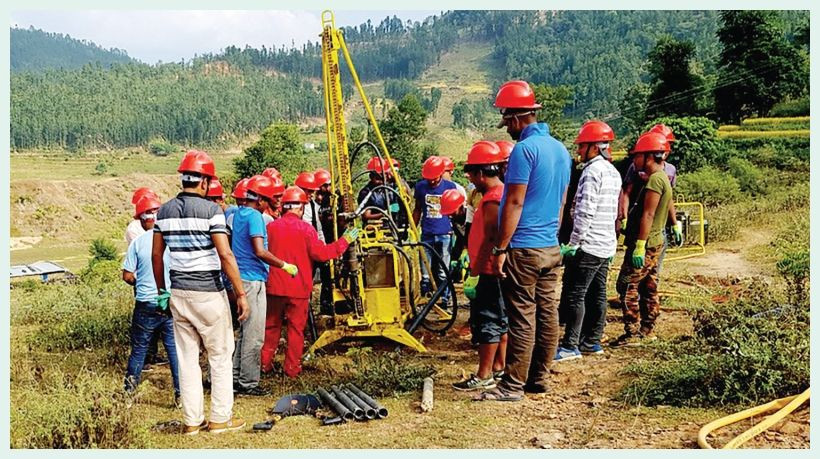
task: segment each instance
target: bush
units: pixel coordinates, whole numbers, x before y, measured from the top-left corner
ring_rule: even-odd
[[[800,171],[808,171],[810,162],[809,138],[770,138],[732,139],[726,138],[722,139],[723,150],[729,156],[737,156],[745,158],[762,167],[771,167],[779,170]]]
[[[630,403],[652,405],[699,406],[753,404],[801,392],[809,387],[809,302],[796,305],[784,305],[769,286],[760,279],[753,279],[736,300],[697,313],[694,318],[694,337],[659,344],[651,360],[631,365],[624,372],[634,378],[618,393],[619,398]]]
[[[739,201],[742,196],[740,186],[737,179],[718,170],[711,166],[706,166],[694,172],[679,175],[675,194],[684,197],[687,202],[698,201],[709,207],[733,203]],[[680,202],[683,198],[675,198]]]
[[[809,233],[810,224],[808,213],[793,213],[786,221],[780,222],[783,228],[776,236],[771,244],[779,255],[779,259],[776,264],[778,271],[786,282],[786,289],[788,300],[794,304],[808,303],[809,299],[810,275]]]
[[[810,115],[810,101],[809,97],[804,97],[799,99],[779,102],[780,103],[775,104],[769,112],[769,116],[774,117],[793,117],[805,115]]]
[[[163,138],[157,138],[151,140],[148,145],[148,149],[151,154],[162,157],[182,151],[181,147],[180,147],[169,142]]]
[[[89,248],[89,254],[93,257],[90,261],[92,264],[100,261],[113,260],[117,260],[119,257],[117,248],[113,243],[105,239],[98,238],[93,240]]]
[[[704,117],[662,117],[654,120],[646,125],[643,132],[649,129],[655,124],[662,123],[671,128],[677,140],[672,147],[669,161],[677,166],[679,172],[691,172],[709,164],[713,164],[720,153],[721,147],[714,122]]]
[[[11,448],[50,448],[55,449],[78,448],[143,448],[147,446],[147,436],[137,425],[140,419],[126,405],[125,393],[118,378],[105,377],[94,371],[84,369],[75,375],[66,374],[57,369],[45,369],[38,367],[22,382],[19,374],[12,381],[16,388],[14,399],[11,404]]]
[[[96,165],[94,169],[93,175],[104,175],[108,173],[109,169],[109,165],[104,161],[99,161]]]
[[[346,365],[344,370],[351,374],[349,381],[355,384],[368,394],[374,396],[394,395],[419,390],[425,377],[435,374],[435,369],[431,365],[411,362],[399,351],[391,352],[373,352],[371,347],[352,348],[347,352],[352,358],[352,365]]]
[[[749,161],[741,158],[730,158],[727,164],[730,174],[738,181],[741,192],[757,195],[764,193],[765,189],[763,179],[763,172]]]

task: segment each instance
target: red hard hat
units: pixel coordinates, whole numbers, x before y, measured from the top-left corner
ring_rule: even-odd
[[[140,187],[134,191],[131,202],[135,205],[142,197],[147,196],[151,196],[158,197],[154,191],[147,187]]]
[[[440,202],[440,213],[443,215],[449,215],[453,214],[462,206],[466,199],[457,189],[448,189],[441,195]]]
[[[382,173],[386,171],[389,171],[389,167],[386,167],[386,162],[381,159],[382,158],[376,157],[371,157],[367,164],[367,170],[373,172]]]
[[[146,195],[139,199],[135,206],[135,218],[137,218],[144,213],[150,210],[157,209],[162,205],[158,198],[154,195]]]
[[[247,184],[250,179],[248,178],[243,178],[236,183],[232,192],[231,197],[238,199],[246,199]]]
[[[247,190],[265,198],[272,199],[275,195],[275,183],[273,178],[261,175],[255,175],[248,180],[247,185]]]
[[[314,191],[318,189],[319,185],[317,184],[313,173],[307,172],[301,172],[297,177],[295,181],[295,185],[302,188],[310,191]]]
[[[428,180],[433,180],[439,178],[445,171],[445,163],[442,157],[435,156],[430,156],[424,163],[422,169],[422,177]]]
[[[612,141],[616,138],[614,132],[608,124],[602,121],[592,120],[583,124],[574,143],[577,144],[585,143],[608,142]]]
[[[204,176],[214,178],[216,177],[214,163],[211,157],[206,152],[195,150],[189,150],[182,159],[177,172],[184,173],[195,173]]]
[[[630,154],[643,153],[647,153],[666,152],[670,151],[669,143],[664,135],[656,132],[648,132],[641,135],[638,139],[634,147],[630,152]]]
[[[444,156],[441,157],[444,163],[445,167],[445,173],[446,171],[453,172],[455,169],[455,165],[451,158]]]
[[[270,167],[271,168],[266,168],[261,174],[261,175],[273,178],[274,177],[278,178],[281,180],[282,179],[282,175],[276,168]]]
[[[519,80],[515,80],[504,83],[499,89],[495,99],[494,106],[498,108],[538,109],[543,107],[536,102],[535,95],[531,87],[526,81]]]
[[[676,141],[674,134],[671,128],[663,124],[656,124],[647,132],[656,132],[664,135],[669,143]]]
[[[296,186],[292,186],[285,189],[282,201],[284,203],[307,203],[308,199],[306,194],[300,187]]]
[[[284,183],[280,177],[270,177],[273,182],[273,196],[279,196],[283,194],[285,190],[285,186]]]
[[[494,164],[506,161],[501,150],[496,142],[486,141],[479,141],[475,142],[468,153],[466,163],[468,165],[479,165]]]
[[[317,169],[314,173],[314,179],[317,186],[320,186],[331,183],[331,176],[330,172],[324,169]]]
[[[503,140],[499,141],[495,141],[496,145],[500,148],[501,152],[501,156],[504,161],[508,160],[510,156],[515,145],[515,143],[510,141]]]
[[[205,197],[215,197],[224,198],[224,194],[223,187],[217,178],[211,180],[208,191]]]

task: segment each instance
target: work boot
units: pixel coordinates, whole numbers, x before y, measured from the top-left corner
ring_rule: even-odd
[[[640,335],[629,333],[624,333],[616,339],[610,342],[609,345],[614,348],[623,347],[640,346],[642,341]]]
[[[523,388],[525,393],[534,394],[545,394],[550,390],[542,384],[530,383],[526,383]]]
[[[201,424],[193,426],[184,426],[182,431],[183,435],[190,436],[197,435],[202,430],[206,429],[208,426],[208,422],[204,419]]]
[[[233,431],[241,429],[245,427],[246,421],[242,419],[234,417],[231,417],[230,421],[219,423],[211,422],[208,424],[208,428],[209,432],[213,434],[217,434],[229,431]]]

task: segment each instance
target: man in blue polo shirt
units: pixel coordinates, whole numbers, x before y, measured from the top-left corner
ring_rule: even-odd
[[[135,219],[140,222],[143,233],[130,243],[122,267],[122,280],[135,287],[135,304],[131,329],[131,352],[127,366],[125,380],[125,390],[129,393],[134,393],[139,383],[149,349],[149,343],[161,336],[168,356],[173,381],[175,406],[180,407],[180,391],[178,366],[173,327],[173,321],[170,315],[163,311],[157,309],[156,294],[157,290],[152,267],[153,229],[157,211],[162,203],[154,196],[144,196],[136,204]],[[165,276],[166,282],[170,283],[167,267],[168,255],[167,250],[164,255],[166,262]]]
[[[441,197],[446,190],[456,189],[455,183],[442,178],[447,167],[442,157],[432,156],[425,161],[422,168],[422,179],[416,183],[414,195],[415,199],[415,207],[413,213],[413,218],[417,226],[421,223],[422,236],[421,240],[426,243],[442,257],[442,265],[436,263],[431,249],[426,247],[427,259],[436,278],[437,286],[447,282],[450,262],[450,245],[452,233],[452,228],[449,216],[441,215]],[[422,289],[430,292],[431,286],[428,273],[422,272]],[[447,287],[441,297],[441,304],[447,308],[450,292]]]
[[[498,245],[494,247],[492,260],[494,272],[502,278],[502,290],[509,322],[508,342],[505,373],[496,388],[478,395],[476,400],[520,401],[524,392],[545,393],[550,366],[556,351],[559,337],[558,300],[556,289],[561,258],[557,236],[571,170],[571,158],[563,144],[551,136],[547,124],[537,122],[535,111],[541,107],[528,83],[524,81],[510,81],[501,86],[495,100],[495,106],[501,109],[502,119],[498,127],[505,126],[512,139],[517,142],[511,153],[505,177],[505,188],[500,207]]]

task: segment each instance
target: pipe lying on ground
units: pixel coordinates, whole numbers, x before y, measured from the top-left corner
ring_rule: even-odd
[[[331,386],[331,390],[338,401],[340,402],[352,412],[354,417],[357,421],[361,421],[365,419],[365,413],[363,409],[357,405],[346,395],[336,386]]]
[[[354,384],[351,383],[347,385],[351,391],[361,399],[371,406],[376,410],[376,416],[380,419],[388,417],[388,410],[360,389]]]
[[[337,400],[331,395],[325,389],[320,387],[316,390],[318,394],[324,403],[331,407],[342,419],[347,420],[353,420],[355,416],[349,409]]]
[[[364,411],[365,417],[368,421],[376,418],[376,410],[351,391],[349,388],[342,386],[341,391],[346,395],[358,406]]]
[[[432,378],[428,377],[423,380],[423,387],[421,405],[421,410],[424,412],[428,412],[432,410],[434,402],[433,399],[433,382]]]

